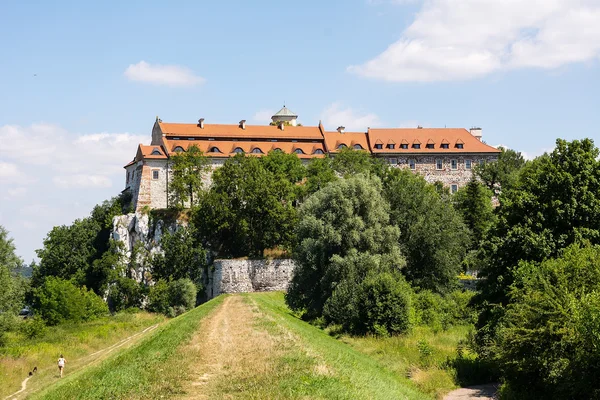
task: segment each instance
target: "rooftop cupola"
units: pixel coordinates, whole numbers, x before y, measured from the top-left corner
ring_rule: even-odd
[[[297,119],[298,115],[297,115],[291,111],[284,105],[279,111],[272,116],[272,121],[275,123],[281,122],[285,122],[289,123],[289,125],[293,126],[297,126]]]

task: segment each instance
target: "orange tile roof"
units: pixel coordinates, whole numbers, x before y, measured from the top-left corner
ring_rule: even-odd
[[[140,144],[138,148],[138,154],[142,157],[148,159],[166,159],[167,157],[164,151],[161,146],[153,145],[144,145]]]
[[[366,133],[362,132],[347,132],[341,133],[337,131],[328,131],[324,133],[325,143],[329,152],[335,153],[340,151],[339,146],[343,144],[349,148],[353,148],[355,144],[363,148],[361,149],[369,150]]]
[[[276,126],[266,125],[247,125],[244,130],[238,125],[214,124],[204,124],[204,129],[195,124],[169,123],[158,122],[158,124],[163,134],[168,136],[218,138],[245,138],[268,139],[274,138],[301,139],[323,139],[323,135],[319,126],[284,126],[283,130]]]
[[[373,145],[370,150],[373,154],[386,153],[499,153],[499,150],[480,141],[476,138],[467,130],[463,128],[396,128],[392,129],[369,129],[367,135],[370,143],[394,143],[399,140],[403,144],[413,143],[418,144],[422,141],[429,143],[432,141],[436,144],[433,149],[429,149],[423,146],[418,150],[409,145],[407,149],[403,149],[398,146],[394,149],[389,149],[385,147],[381,149],[375,149]],[[449,143],[449,149],[441,149],[441,143]],[[456,148],[456,143],[463,143],[463,149]]]
[[[305,142],[288,142],[256,141],[228,141],[188,140],[172,140],[166,139],[165,143],[170,154],[176,153],[175,148],[180,147],[186,151],[190,146],[195,145],[207,156],[214,157],[229,157],[236,154],[234,150],[239,147],[247,154],[258,155],[263,155],[273,150],[279,149],[284,152],[290,154],[299,149],[304,153],[296,155],[300,158],[307,158],[322,157],[326,154],[315,154],[315,151],[320,150],[325,153],[322,142],[317,143]],[[253,153],[253,149],[259,149],[263,153]],[[210,152],[215,147],[221,152]]]

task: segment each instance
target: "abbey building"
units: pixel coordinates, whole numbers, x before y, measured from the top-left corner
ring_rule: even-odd
[[[152,140],[150,145],[139,145],[134,159],[126,165],[126,190],[131,193],[135,210],[139,210],[147,206],[153,208],[168,208],[169,161],[173,154],[185,151],[194,144],[210,159],[213,169],[223,164],[226,159],[238,153],[243,153],[261,156],[271,151],[282,151],[286,153],[295,153],[304,163],[313,158],[333,157],[343,148],[369,151],[373,156],[383,158],[394,167],[411,169],[432,183],[439,180],[453,192],[470,181],[474,164],[496,160],[500,151],[482,142],[482,132],[480,128],[402,128],[369,129],[365,132],[347,132],[342,125],[334,131],[327,131],[320,122],[317,126],[302,126],[297,123],[297,116],[285,106],[272,117],[272,123],[268,125],[248,125],[244,119],[237,124],[207,124],[202,117],[196,124],[180,123],[166,123],[157,118],[152,130]]]

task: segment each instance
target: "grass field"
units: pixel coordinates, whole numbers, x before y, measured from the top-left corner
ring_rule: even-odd
[[[135,314],[123,313],[89,322],[74,324],[65,324],[54,327],[47,327],[39,337],[32,339],[28,339],[22,334],[14,332],[9,335],[7,345],[0,348],[0,400],[21,388],[21,382],[36,365],[39,371],[30,382],[41,381],[53,382],[56,377],[56,360],[62,352],[68,360],[67,370],[74,370],[78,365],[78,360],[99,350],[115,344],[123,339],[152,325],[162,322],[165,318],[158,315],[140,312]]]

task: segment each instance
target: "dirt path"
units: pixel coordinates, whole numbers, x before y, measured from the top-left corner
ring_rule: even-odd
[[[458,389],[451,392],[444,397],[444,400],[493,400],[497,398],[496,396],[498,387],[498,384],[487,384],[485,385],[481,385]]]
[[[205,399],[217,397],[223,394],[223,384],[229,381],[228,377],[233,377],[237,380],[246,378],[254,380],[259,376],[273,373],[274,367],[273,361],[280,350],[277,342],[283,339],[269,335],[265,329],[256,329],[257,317],[260,313],[256,306],[249,304],[240,296],[231,296],[226,298],[218,310],[203,321],[200,328],[185,352],[193,352],[194,363],[191,381],[186,388],[186,399]]]
[[[81,357],[70,362],[67,368],[68,372],[76,371],[94,364],[104,359],[114,350],[122,347],[127,344],[133,344],[141,336],[152,331],[158,327],[158,324],[151,326],[112,345],[88,355]],[[5,400],[14,400],[22,398],[28,394],[30,394],[37,389],[44,383],[51,384],[49,380],[53,375],[49,370],[55,370],[55,367],[40,369],[36,375],[28,377],[22,381],[20,390],[6,397]],[[39,376],[44,380],[30,390],[27,389],[29,379]],[[41,375],[47,375],[42,377]]]

